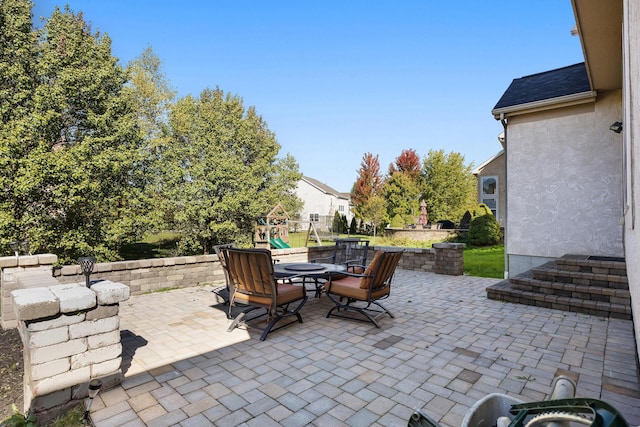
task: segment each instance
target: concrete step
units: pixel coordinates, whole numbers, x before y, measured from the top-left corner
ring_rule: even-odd
[[[557,282],[594,287],[629,290],[626,269],[624,275],[605,273],[582,271],[575,271],[558,269],[556,263],[552,261],[532,269],[531,272],[532,277],[541,281]],[[616,270],[618,273],[620,270]]]
[[[564,296],[553,293],[549,293],[537,292],[514,288],[509,280],[504,280],[487,288],[487,298],[494,300],[522,304],[581,313],[607,317],[626,319],[631,319],[631,308],[629,304],[626,305],[614,302],[600,301],[592,299],[587,299],[570,296]]]

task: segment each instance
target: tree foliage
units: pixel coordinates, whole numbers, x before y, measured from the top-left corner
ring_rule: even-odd
[[[416,179],[412,179],[411,175],[407,173],[396,171],[393,175],[386,180],[382,190],[382,194],[385,199],[386,203],[387,214],[389,218],[393,218],[398,215],[403,217],[408,216],[415,216],[419,211],[419,199],[421,190],[418,185]],[[413,224],[413,221],[408,222]]]
[[[366,216],[365,211],[370,198],[380,193],[383,184],[378,157],[370,153],[364,153],[357,179],[352,189],[351,194],[352,210],[357,218],[364,219]]]
[[[56,9],[38,34],[31,74],[25,73],[18,79],[25,82],[31,79],[33,89],[29,94],[23,92],[24,115],[29,121],[9,130],[10,141],[19,138],[21,148],[11,160],[12,180],[4,183],[10,188],[4,201],[10,209],[5,218],[10,227],[3,227],[3,238],[28,239],[34,251],[49,251],[57,254],[64,262],[82,255],[94,254],[104,259],[115,259],[118,245],[126,235],[120,225],[130,217],[130,212],[136,209],[138,174],[134,166],[138,158],[138,135],[129,97],[122,93],[127,74],[111,55],[111,41],[108,36],[92,32],[81,13],[75,15],[68,7],[63,11]]]
[[[247,245],[251,243],[256,218],[269,212],[276,203],[290,197],[294,187],[301,176],[297,170],[297,165],[290,157],[280,162],[275,159],[280,147],[266,124],[252,106],[245,110],[241,97],[226,94],[220,89],[205,89],[198,99],[188,96],[179,100],[171,113],[170,122],[174,136],[169,146],[164,149],[165,177],[165,210],[172,213],[173,228],[183,234],[182,246],[189,252],[199,248],[201,252],[208,253],[212,245],[231,241]]]
[[[420,177],[421,168],[420,159],[417,153],[414,149],[404,149],[401,153],[389,167],[389,171],[388,175],[391,177],[396,172],[401,172],[409,175],[412,179],[416,180]]]
[[[434,222],[441,220],[449,220],[458,221],[463,215],[465,211],[474,207],[477,199],[476,179],[471,172],[471,165],[465,165],[463,156],[459,153],[453,152],[445,154],[444,150],[430,151],[423,163],[422,173],[424,181],[424,188],[422,197],[426,202],[430,220]]]

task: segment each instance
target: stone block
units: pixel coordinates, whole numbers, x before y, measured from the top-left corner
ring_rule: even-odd
[[[105,362],[120,357],[122,352],[122,347],[120,343],[91,350],[71,356],[71,369],[79,369],[83,367],[89,367],[90,365]]]
[[[37,255],[27,255],[25,256],[20,256],[18,259],[18,265],[21,266],[34,266],[39,264],[38,257]]]
[[[129,287],[121,283],[113,282],[108,280],[104,280],[92,285],[91,290],[96,293],[98,305],[109,305],[118,303],[129,299],[130,293]]]
[[[48,362],[40,364],[31,365],[31,380],[38,380],[53,376],[69,371],[71,366],[70,362],[70,358],[61,358],[63,359],[58,359]]]
[[[87,321],[69,326],[69,335],[70,339],[76,339],[104,333],[117,330],[119,326],[119,317],[111,317],[109,318],[99,319],[91,321]]]
[[[72,369],[64,373],[60,374],[44,379],[36,381],[32,381],[32,387],[34,396],[42,396],[51,393],[67,389],[81,383],[90,381],[91,375],[91,371],[89,366],[85,366],[78,369]]]
[[[61,284],[63,285],[50,286],[49,289],[59,300],[60,304],[60,311],[63,313],[70,313],[90,309],[96,305],[96,294],[82,284]]]
[[[81,274],[81,271],[80,266],[76,265],[66,265],[61,268],[61,275],[66,276],[77,275]]]
[[[115,330],[103,334],[99,334],[87,337],[88,350],[91,350],[103,347],[107,347],[116,344],[120,344],[120,334],[119,330]]]
[[[5,269],[3,268],[14,267],[18,265],[18,259],[14,256],[8,256],[6,257],[0,257],[0,268]]]
[[[27,345],[31,347],[43,347],[64,342],[69,340],[69,334],[67,325],[62,327],[35,332],[29,332],[27,328],[21,328],[24,332],[23,341],[26,341]]]
[[[40,364],[82,353],[87,350],[87,344],[85,339],[75,339],[72,340],[44,347],[27,349],[24,351],[30,351],[30,359],[32,364]]]
[[[49,289],[43,288],[36,288],[32,289],[20,289],[12,291],[11,294],[13,301],[13,310],[19,320],[30,320],[54,316],[59,313],[59,301],[53,293]]]
[[[32,332],[53,329],[83,322],[85,319],[85,313],[76,313],[74,314],[62,314],[54,318],[41,321],[37,321],[25,322],[27,329]]]
[[[52,265],[58,262],[58,256],[54,254],[39,254],[37,255],[38,259],[38,263],[41,265]]]
[[[91,365],[91,376],[94,378],[101,377],[113,374],[120,372],[122,361],[122,357],[117,357],[117,358],[100,363],[98,363]]]
[[[119,304],[113,304],[111,305],[99,305],[94,308],[86,313],[86,321],[101,319],[111,317],[118,315],[119,311]]]
[[[71,388],[66,388],[66,389],[55,391],[55,392],[40,396],[34,396],[30,403],[30,408],[33,412],[38,413],[64,404],[70,401],[71,397]],[[25,395],[25,406],[28,406],[27,400]]]

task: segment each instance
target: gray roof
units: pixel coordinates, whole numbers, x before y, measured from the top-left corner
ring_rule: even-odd
[[[349,199],[350,197],[350,193],[345,193],[339,192],[331,187],[315,179],[311,178],[307,176],[303,176],[302,179],[306,181],[310,184],[314,186],[326,194],[330,194],[336,197],[340,198]]]
[[[592,91],[584,62],[577,64],[515,79],[512,82],[493,109],[509,107],[570,95]]]

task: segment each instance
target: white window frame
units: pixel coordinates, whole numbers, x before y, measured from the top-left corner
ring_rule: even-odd
[[[487,176],[480,176],[480,203],[485,203],[485,200],[495,200],[495,209],[491,209],[495,217],[499,219],[499,180],[498,176],[494,175]],[[485,180],[489,179],[495,180],[495,190],[493,194],[486,194],[484,191],[484,187]]]

